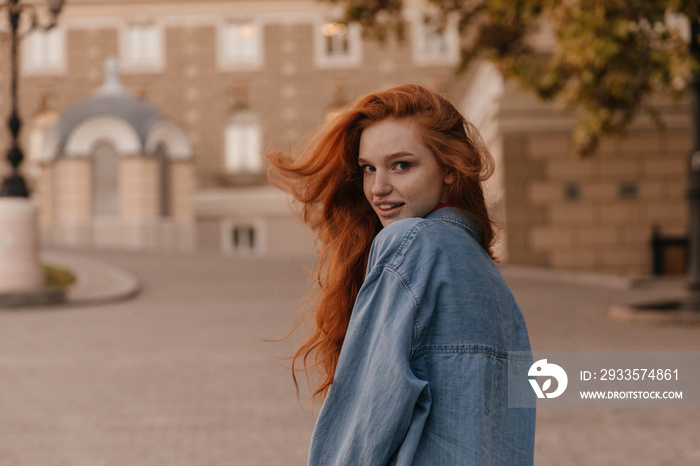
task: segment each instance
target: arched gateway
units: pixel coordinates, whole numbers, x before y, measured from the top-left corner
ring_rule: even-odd
[[[194,184],[193,152],[185,133],[154,106],[128,92],[120,83],[116,59],[109,59],[105,64],[105,83],[89,97],[73,105],[62,114],[57,124],[47,130],[41,150],[41,174],[38,186],[38,196],[41,206],[41,221],[43,240],[49,244],[70,245],[86,245],[140,249],[190,249],[196,247],[192,200]]]

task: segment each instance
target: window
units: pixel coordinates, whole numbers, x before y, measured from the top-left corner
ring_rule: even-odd
[[[254,66],[258,66],[262,64],[261,43],[261,28],[257,25],[250,22],[240,21],[231,21],[224,24],[221,28],[219,46],[219,60],[222,67]]]
[[[574,202],[579,201],[581,196],[581,192],[579,184],[574,182],[569,182],[564,185],[564,199],[570,202]]]
[[[447,54],[448,50],[447,38],[444,30],[441,31],[438,24],[434,21],[423,24],[422,32],[423,36],[422,41],[422,53],[426,56],[440,58],[438,57],[443,57]]]
[[[349,54],[349,47],[348,28],[346,24],[335,22],[323,24],[322,29],[322,33],[324,37],[325,44],[324,51],[325,55],[329,57],[346,56]]]
[[[65,34],[63,30],[58,28],[54,28],[47,31],[37,30],[31,32],[22,43],[22,69],[24,73],[31,74],[56,73],[61,72],[65,70]]]
[[[261,131],[254,114],[247,110],[240,110],[232,114],[226,127],[225,134],[225,171],[232,174],[241,173],[254,173],[259,172],[263,169],[261,154]]]
[[[148,70],[160,70],[163,66],[163,54],[162,31],[160,27],[154,23],[130,23],[126,28],[122,40],[123,63],[126,70],[135,69],[139,71]]]
[[[457,28],[453,21],[449,21],[442,27],[437,19],[426,17],[419,17],[414,22],[413,34],[414,40],[414,57],[417,64],[422,65],[447,65],[456,64],[459,59],[459,41]]]
[[[251,252],[255,250],[255,228],[250,225],[237,225],[231,230],[232,238],[231,238],[233,249],[237,252]]]
[[[221,238],[221,251],[225,254],[230,255],[247,256],[264,254],[266,250],[265,246],[266,242],[266,223],[262,218],[256,217],[251,218],[226,218],[222,219],[220,224]]]
[[[319,67],[349,67],[358,66],[361,61],[361,40],[359,28],[355,25],[348,25],[338,22],[324,22],[317,25],[316,42],[316,62]]]
[[[637,182],[633,181],[626,181],[628,182],[623,182],[619,184],[618,189],[618,194],[619,198],[626,199],[634,199],[638,197],[638,191],[639,191]]]

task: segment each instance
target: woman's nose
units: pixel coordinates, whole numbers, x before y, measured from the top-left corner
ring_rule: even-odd
[[[392,188],[387,175],[379,171],[375,173],[371,191],[374,196],[383,196],[388,194],[391,192]]]

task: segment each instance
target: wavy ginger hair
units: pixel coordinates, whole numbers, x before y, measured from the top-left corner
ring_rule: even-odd
[[[492,256],[493,226],[486,207],[481,182],[490,176],[493,168],[493,161],[476,128],[463,117],[450,102],[432,90],[418,85],[406,84],[364,96],[320,130],[297,160],[279,151],[266,154],[270,164],[268,175],[271,182],[292,195],[301,205],[301,218],[317,232],[318,257],[315,270],[318,275],[319,288],[309,292],[313,304],[308,311],[312,327],[311,334],[292,356],[292,374],[296,385],[296,371],[300,362],[308,380],[310,368],[319,368],[320,375],[312,397],[324,398],[331,384],[356,297],[363,282],[370,246],[382,226],[363,192],[363,173],[358,163],[359,144],[363,129],[386,119],[411,119],[424,145],[432,151],[441,169],[454,175],[454,181],[445,187],[447,202],[471,214],[481,225],[483,232],[482,246]]]

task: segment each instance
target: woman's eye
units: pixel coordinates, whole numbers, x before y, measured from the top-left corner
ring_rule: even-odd
[[[373,166],[369,165],[362,165],[361,167],[362,171],[366,173],[367,172],[371,172],[375,171],[375,168]]]
[[[402,170],[406,170],[410,167],[410,163],[408,162],[397,162],[395,166],[396,166],[397,169]]]

